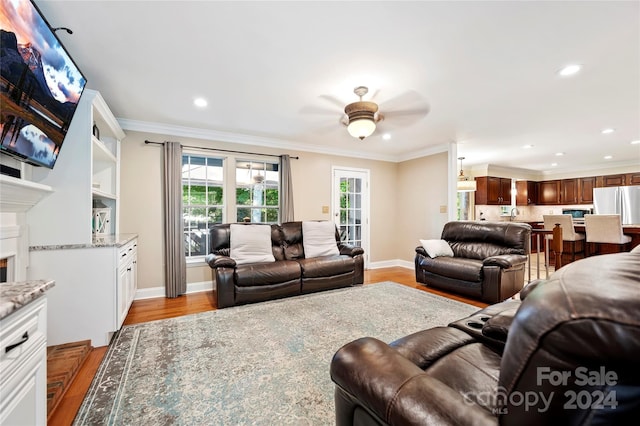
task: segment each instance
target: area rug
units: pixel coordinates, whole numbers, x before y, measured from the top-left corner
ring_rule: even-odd
[[[335,423],[333,394],[334,387],[329,374],[330,360],[341,346],[360,337],[371,336],[390,342],[413,332],[450,322],[471,314],[479,308],[395,283],[385,282],[224,309],[123,327],[114,337],[74,422],[75,425],[128,425],[132,424],[229,425],[327,425]]]

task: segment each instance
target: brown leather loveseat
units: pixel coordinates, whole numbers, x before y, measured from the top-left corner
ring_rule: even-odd
[[[504,300],[520,291],[524,284],[524,276],[531,232],[531,226],[524,223],[477,221],[453,221],[445,224],[441,237],[450,246],[453,256],[430,257],[423,246],[416,247],[415,264],[416,282],[458,293],[490,303],[495,303]]]
[[[335,242],[339,255],[306,258],[303,243],[303,227],[301,221],[271,225],[271,247],[275,262],[246,264],[238,265],[230,255],[230,241],[231,237],[230,224],[220,224],[212,226],[210,230],[210,253],[205,259],[212,269],[216,286],[217,307],[220,308],[331,289],[362,284],[364,277],[364,249],[341,242],[336,227],[335,232]]]
[[[512,300],[493,305],[446,327],[438,327],[418,332],[388,344],[373,338],[363,338],[350,343],[338,350],[331,363],[331,376],[336,385],[335,396],[337,425],[497,425],[590,425],[637,424],[640,413],[640,290],[640,250],[635,253],[625,253],[597,256],[577,261],[560,269],[547,280],[532,282],[521,293],[522,301]]]

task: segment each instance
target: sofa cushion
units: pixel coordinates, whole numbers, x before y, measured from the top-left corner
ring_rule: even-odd
[[[453,257],[453,252],[448,242],[444,240],[440,239],[432,239],[426,240],[420,239],[419,241],[426,251],[428,256],[432,258],[443,256]]]
[[[302,277],[305,278],[326,277],[353,272],[355,268],[355,261],[351,257],[343,255],[332,257],[327,256],[320,258],[307,258],[298,260],[302,270]]]
[[[268,263],[248,264],[238,266],[235,271],[235,282],[238,287],[245,287],[283,283],[291,280],[300,279],[301,273],[300,265],[295,261],[284,260],[276,262]]]
[[[252,225],[230,224],[230,257],[234,259],[238,265],[253,263],[270,262],[275,262],[272,249],[271,236],[271,225]]]
[[[305,258],[311,258],[325,256],[339,255],[339,251],[335,235],[336,229],[334,222],[322,221],[302,221],[303,243]]]
[[[422,267],[425,271],[448,278],[472,282],[480,282],[482,279],[482,261],[476,259],[452,257],[444,257],[430,258],[426,257],[421,260]]]

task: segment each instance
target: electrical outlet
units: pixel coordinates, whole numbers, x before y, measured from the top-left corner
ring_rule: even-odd
[[[329,206],[322,206],[322,213],[324,214],[328,214],[329,212]]]
[[[447,213],[447,206],[445,205],[441,205],[440,208],[440,213]]]

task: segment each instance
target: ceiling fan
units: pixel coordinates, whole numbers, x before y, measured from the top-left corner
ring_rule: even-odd
[[[363,101],[363,96],[368,93],[368,88],[364,86],[359,86],[354,89],[354,93],[361,99],[359,101],[348,104],[344,109],[346,116],[346,123],[343,117],[343,124],[347,124],[347,129],[350,135],[361,140],[369,136],[375,131],[377,123],[385,118],[378,111],[378,105],[371,101]]]
[[[346,127],[350,135],[361,140],[372,135],[384,120],[384,126],[403,125],[409,125],[421,119],[428,114],[430,108],[422,96],[414,91],[408,91],[378,105],[373,99],[377,96],[377,91],[370,100],[363,100],[364,96],[368,94],[369,90],[367,86],[359,86],[354,89],[354,93],[359,97],[358,101],[350,103],[345,106],[339,122]],[[315,114],[336,114],[338,111],[314,107],[303,108],[303,112],[309,112]],[[322,95],[321,98],[341,108],[344,104],[338,99],[329,95]],[[399,109],[398,106],[405,107],[412,106],[407,109]]]

